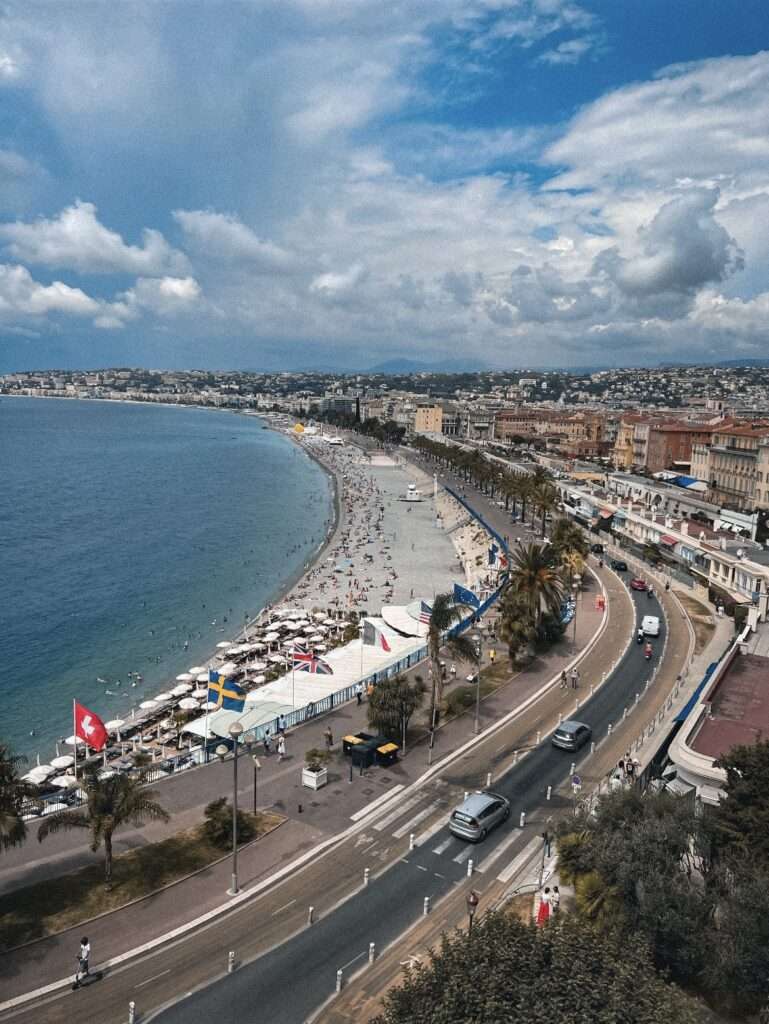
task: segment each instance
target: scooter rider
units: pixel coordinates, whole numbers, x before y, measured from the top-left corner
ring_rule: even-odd
[[[647,643],[644,649],[644,655],[647,660],[651,659],[653,653],[653,649],[651,643]]]
[[[639,627],[637,631],[637,642],[639,645],[643,643],[645,635],[643,628]]]

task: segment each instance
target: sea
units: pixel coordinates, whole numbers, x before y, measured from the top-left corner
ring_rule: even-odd
[[[17,752],[48,763],[57,741],[72,734],[72,698],[76,698],[104,719],[125,718],[138,703],[175,684],[175,676],[211,657],[217,642],[232,639],[250,617],[278,599],[320,547],[333,521],[333,490],[326,472],[286,437],[266,428],[260,419],[224,411],[114,402],[1,397],[0,409],[0,740]]]

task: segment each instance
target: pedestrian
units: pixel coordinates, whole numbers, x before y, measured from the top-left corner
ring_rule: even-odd
[[[88,937],[83,937],[81,940],[79,958],[80,974],[84,976],[89,976],[89,964],[91,948]]]
[[[447,676],[447,672],[445,663],[441,661],[440,665],[441,675],[441,679],[445,682]]]
[[[374,691],[374,685],[373,681],[370,681],[367,686],[367,696],[370,701]]]
[[[636,776],[636,762],[627,754],[625,762],[625,771],[628,784],[632,786]]]
[[[277,731],[281,736],[285,734],[286,728],[286,722],[285,717],[281,714],[278,718],[277,727]]]
[[[560,688],[566,690],[568,685],[567,675],[565,670],[562,670],[560,680]]]
[[[269,756],[271,752],[271,741],[270,732],[268,728],[265,732],[263,739],[263,744],[264,752],[265,756]]]
[[[456,679],[457,671],[456,665],[453,662],[450,667],[450,674],[453,682]]]
[[[540,899],[536,922],[539,927],[545,925],[550,918],[551,910],[551,893],[549,887],[545,887],[544,891]]]
[[[554,885],[551,895],[551,910],[552,916],[556,916],[558,913],[560,905],[561,896],[558,885]]]
[[[363,687],[362,682],[359,681],[355,686],[355,690],[356,702],[357,706],[361,706],[362,702],[363,692]]]
[[[285,736],[281,733],[278,738],[277,745],[278,761],[282,762],[286,755],[286,745]]]
[[[571,675],[571,679],[572,689],[576,689],[579,684],[580,674],[576,667],[572,669]]]
[[[315,707],[314,702],[311,701],[307,703],[305,717],[307,719],[311,719],[314,715]]]
[[[333,736],[332,731],[330,726],[327,726],[324,732],[325,743],[327,751],[331,750],[333,746]]]

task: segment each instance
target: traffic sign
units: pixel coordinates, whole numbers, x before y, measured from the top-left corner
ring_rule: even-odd
[[[581,787],[582,783],[581,777],[575,773],[571,778],[571,783],[573,787]]]

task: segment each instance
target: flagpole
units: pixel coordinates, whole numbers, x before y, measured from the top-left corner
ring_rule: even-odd
[[[73,697],[73,729],[74,751],[74,776],[77,780],[77,744],[76,721],[76,701]]]

